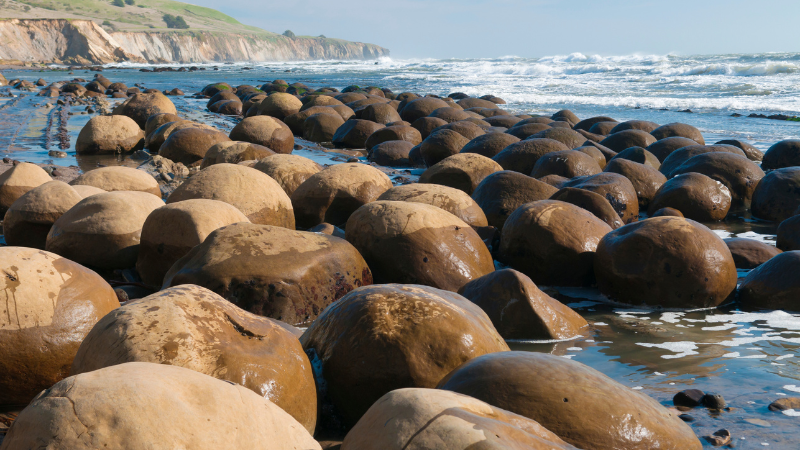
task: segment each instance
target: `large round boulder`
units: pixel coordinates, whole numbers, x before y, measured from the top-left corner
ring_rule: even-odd
[[[282,120],[287,116],[298,112],[303,105],[300,99],[293,95],[287,93],[275,92],[267,97],[259,104],[258,111],[260,115],[269,116]]]
[[[689,219],[665,216],[652,218],[622,227],[606,235],[598,245],[594,263],[598,286],[604,294],[617,301],[633,305],[658,305],[669,308],[683,308],[714,307],[726,300],[736,287],[737,279],[736,267],[729,249],[719,237],[706,227]]]
[[[447,129],[441,129],[432,133],[421,143],[420,152],[425,163],[428,167],[432,166],[449,157],[458,154],[461,150],[469,141],[466,137],[455,131]]]
[[[75,147],[77,154],[116,154],[130,152],[144,147],[144,132],[134,120],[126,116],[119,115],[113,116],[98,116],[91,118],[81,130],[76,141]]]
[[[624,159],[649,166],[657,171],[661,164],[659,159],[653,154],[644,148],[640,147],[631,147],[621,151],[610,160],[608,162],[615,159]]]
[[[522,205],[509,216],[503,227],[497,257],[499,261],[527,275],[537,284],[560,286],[589,286],[594,280],[593,266],[595,249],[600,241],[611,229],[606,223],[587,210],[566,202],[550,200],[543,200]]]
[[[538,133],[552,128],[549,124],[537,123],[520,123],[515,126],[510,128],[504,133],[519,139],[526,139]]]
[[[577,448],[603,450],[641,450],[662,449],[701,450],[702,445],[691,428],[679,418],[677,413],[668,409],[652,398],[619,383],[598,371],[578,362],[545,353],[514,351],[479,356],[465,363],[442,380],[438,388],[463,394],[534,420]]]
[[[283,121],[291,130],[296,135],[303,135],[304,121],[315,114],[326,114],[338,116],[344,120],[348,120],[346,118],[339,114],[336,110],[331,107],[321,106],[316,106],[300,111],[284,118]]]
[[[701,132],[696,127],[682,123],[671,123],[658,127],[649,133],[657,140],[661,140],[670,137],[678,136],[690,139],[701,145],[705,145],[705,142]]]
[[[125,269],[131,268],[135,265],[139,248],[142,227],[148,215],[154,210],[164,205],[160,198],[143,192],[126,191],[97,194],[83,199],[56,220],[52,226],[46,240],[46,250],[87,266],[104,270]]]
[[[787,251],[800,250],[800,215],[795,215],[782,221],[778,227],[777,234],[776,246],[782,250]]]
[[[573,204],[590,212],[607,224],[614,230],[624,225],[622,220],[605,197],[592,191],[570,187],[565,187],[554,193],[549,199]]]
[[[401,120],[400,114],[398,113],[396,108],[386,103],[377,103],[366,106],[361,113],[361,119],[366,120],[385,125],[390,123],[397,122]]]
[[[5,276],[0,279],[0,284],[8,297],[0,305],[0,406],[12,406],[25,405],[41,392],[69,375],[70,367],[82,340],[98,320],[120,305],[114,290],[96,273],[74,262],[49,252],[23,247],[0,247],[0,265]]]
[[[312,142],[331,142],[338,128],[344,124],[344,120],[338,114],[318,113],[310,116],[303,122],[303,138]]]
[[[297,224],[299,228],[307,229],[324,222],[338,226],[346,223],[351,214],[361,206],[374,200],[393,186],[387,175],[375,168],[364,164],[354,163],[347,163],[334,165],[311,176],[293,192],[291,199],[294,209]]]
[[[410,126],[404,125],[395,125],[381,128],[372,133],[367,139],[365,143],[365,149],[370,150],[377,145],[384,142],[400,140],[407,141],[415,145],[416,145],[422,142],[421,136],[418,130]]]
[[[727,187],[721,183],[703,174],[690,172],[679,175],[669,180],[659,188],[650,203],[648,213],[652,216],[659,210],[665,208],[672,208],[681,212],[684,217],[701,222],[710,222],[723,220],[727,215],[731,206],[731,194]]]
[[[428,116],[437,109],[449,106],[448,103],[440,99],[429,97],[421,97],[409,101],[400,111],[400,115],[403,120],[410,123],[414,123],[417,119]]]
[[[611,173],[616,173],[625,176],[632,184],[636,192],[639,204],[640,210],[646,210],[659,188],[667,181],[666,177],[650,165],[642,164],[627,159],[615,158],[608,163],[604,171]]]
[[[260,160],[252,167],[266,174],[276,181],[290,197],[297,188],[311,176],[322,170],[322,166],[310,159],[301,156],[288,154],[277,154]]]
[[[800,206],[800,167],[787,167],[773,170],[762,178],[757,185],[752,197],[751,210],[753,215],[762,219],[780,222],[794,215]]]
[[[166,113],[158,113],[151,116],[147,119],[144,131],[144,134],[146,138],[152,134],[155,130],[168,123],[184,120],[176,114]],[[119,117],[127,117],[125,116],[116,116]]]
[[[739,237],[723,239],[731,252],[737,269],[749,270],[754,269],[782,252],[776,246],[752,239]],[[778,244],[780,247],[780,228],[778,234]]]
[[[732,195],[732,203],[737,206],[750,207],[754,190],[765,174],[755,163],[743,156],[725,152],[712,152],[698,155],[689,159],[671,173],[672,176],[693,172],[704,174],[726,186]]]
[[[739,301],[747,308],[776,309],[787,311],[800,311],[800,279],[797,275],[800,270],[800,251],[787,251],[773,257],[750,272],[742,282],[739,288]]]
[[[210,126],[187,120],[177,120],[175,121],[166,123],[157,128],[151,133],[147,134],[145,138],[145,148],[152,154],[157,154],[161,147],[171,134],[180,130],[190,128],[197,128],[209,130],[219,131]]]
[[[565,182],[563,187],[574,187],[591,191],[596,193],[607,199],[624,223],[630,223],[638,219],[639,211],[639,204],[637,192],[631,181],[626,177],[619,174],[608,172],[603,172],[587,177],[580,177]]]
[[[501,166],[487,157],[471,153],[458,153],[442,160],[428,168],[420,177],[419,182],[437,184],[456,188],[470,195],[485,178],[493,173],[503,170]]]
[[[105,316],[94,326],[82,343],[72,364],[71,373],[75,375],[130,362],[142,362],[178,366],[241,385],[276,404],[302,424],[310,433],[314,433],[317,416],[317,394],[310,363],[297,337],[281,322],[246,312],[211,291],[198,286],[186,285],[166,289],[116,309]]]
[[[199,167],[203,169],[211,165],[225,163],[238,164],[244,161],[255,161],[277,154],[270,149],[261,145],[244,142],[225,140],[209,148]]]
[[[8,209],[15,202],[24,194],[32,189],[53,180],[44,169],[34,164],[28,163],[20,163],[0,174],[0,214],[4,215]]]
[[[434,130],[441,126],[449,124],[442,119],[431,117],[423,117],[414,121],[411,125],[413,127],[419,131],[422,139],[426,139]]]
[[[365,258],[377,283],[399,283],[420,284],[455,291],[469,281],[493,271],[494,267],[491,254],[479,235],[464,221],[440,208],[427,204],[402,201],[374,201],[356,210],[347,222],[346,237]]]
[[[461,394],[440,390],[417,388],[405,388],[389,392],[375,402],[347,435],[340,447],[344,450],[364,450],[379,449],[388,450],[419,449],[462,450],[483,448],[545,450],[574,450],[576,449],[534,421]]]
[[[382,194],[377,200],[382,201],[402,201],[427,204],[438,207],[454,215],[473,227],[484,227],[489,225],[482,209],[471,197],[461,190],[451,187],[436,184],[412,183],[391,188]]]
[[[382,166],[399,167],[409,167],[413,165],[410,155],[411,150],[416,146],[411,142],[400,140],[382,142],[375,146],[368,152],[368,160]]]
[[[332,138],[332,142],[336,147],[343,148],[366,148],[366,140],[375,132],[385,126],[371,121],[358,119],[347,120],[342,126],[340,126]]]
[[[140,244],[136,266],[137,270],[145,284],[158,288],[163,284],[165,275],[176,261],[185,255],[195,246],[201,244],[210,233],[221,227],[238,222],[250,222],[248,218],[234,206],[221,201],[205,199],[191,199],[162,206],[149,214],[142,227]]]
[[[112,114],[127,116],[134,120],[141,129],[145,129],[148,118],[153,115],[162,113],[177,114],[176,107],[168,97],[159,92],[151,93],[136,93],[130,97],[114,109]]]
[[[659,127],[659,124],[653,122],[641,120],[630,120],[618,124],[613,128],[612,128],[608,134],[612,134],[617,133],[621,131],[628,130],[641,130],[649,133]]]
[[[589,131],[593,125],[597,123],[604,122],[613,122],[618,123],[618,121],[610,117],[606,116],[597,116],[574,122],[573,128],[576,130],[580,130]],[[555,120],[559,120],[554,115],[551,119]],[[573,119],[567,120],[568,121],[575,120]]]
[[[71,377],[56,384],[36,398],[18,417],[3,444],[4,449],[13,450],[40,448],[87,450],[99,448],[118,449],[176,448],[199,450],[216,450],[222,448],[262,450],[279,448],[321,450],[320,446],[303,426],[277,405],[246,388],[237,384],[223,381],[183,367],[151,363],[133,362],[113,366]]]
[[[771,146],[763,156],[761,167],[765,170],[771,170],[789,167],[800,166],[800,140],[796,139],[787,139],[779,142]]]
[[[602,170],[595,159],[586,153],[574,150],[565,150],[563,151],[553,152],[542,155],[537,161],[530,174],[533,178],[540,178],[549,175],[557,175],[569,178],[598,174]]]
[[[582,134],[569,128],[559,127],[555,127],[541,131],[530,136],[525,139],[550,139],[558,141],[564,144],[569,149],[574,149],[582,146],[586,139]]]
[[[462,153],[475,153],[490,158],[492,158],[510,145],[521,141],[517,137],[504,133],[489,133],[477,137],[465,144],[460,151]]]
[[[764,152],[755,147],[748,142],[737,139],[726,139],[718,142],[714,145],[731,145],[740,148],[744,152],[746,157],[752,161],[758,162],[762,161],[764,156]]]
[[[373,283],[370,269],[356,249],[345,240],[324,234],[291,230],[279,227],[246,223],[236,223],[216,230],[176,262],[165,276],[163,288],[185,284],[199,285],[215,292],[241,308],[255,314],[276,319],[291,324],[304,324],[314,320],[323,309],[354,288]]]
[[[684,147],[699,145],[698,143],[691,139],[678,136],[672,136],[656,141],[645,149],[657,157],[660,162],[662,162],[674,151]]]
[[[649,133],[641,130],[633,129],[628,129],[610,135],[599,143],[600,144],[614,151],[619,152],[632,147],[640,147],[645,148],[656,142],[656,139]]]
[[[161,191],[157,181],[147,172],[129,167],[119,166],[109,166],[90,170],[84,173],[70,182],[71,186],[90,186],[101,189],[108,192],[117,191],[135,191],[148,193],[161,198]]]
[[[295,228],[294,212],[291,201],[280,185],[273,179],[261,171],[240,165],[223,163],[213,165],[202,170],[191,177],[171,193],[167,199],[167,203],[173,203],[191,199],[202,199],[219,200],[233,205],[252,222],[258,224],[279,226],[291,229]]]
[[[485,213],[489,225],[502,230],[507,219],[517,208],[527,203],[550,198],[558,189],[526,175],[513,171],[504,171],[496,172],[486,177],[474,190],[472,197]]]
[[[583,333],[588,325],[585,319],[570,308],[540,290],[529,277],[513,269],[504,269],[493,272],[468,283],[461,288],[458,293],[477,305],[488,315],[496,329],[504,339],[549,340],[573,339]]]
[[[267,116],[252,116],[244,119],[232,129],[229,136],[231,140],[248,142],[264,146],[278,153],[282,153],[287,154],[292,152],[294,148],[294,137],[292,131],[281,121],[273,117]]]
[[[719,152],[732,153],[745,156],[743,152],[737,147],[729,145],[692,145],[680,148],[670,153],[662,162],[659,171],[669,178],[673,177],[673,172],[679,167],[693,157],[701,154]]]
[[[509,145],[491,158],[505,170],[510,170],[522,173],[526,175],[530,174],[539,158],[546,154],[554,152],[570,150],[569,148],[561,142],[553,139],[526,139]]]
[[[433,388],[446,375],[464,362],[483,354],[506,351],[508,347],[484,312],[476,305],[454,293],[424,286],[389,284],[363,287],[352,291],[330,306],[309,327],[300,339],[306,351],[316,355],[327,389],[326,393],[336,411],[348,425],[354,424],[383,395],[396,389],[412,387]]]
[[[70,186],[62,181],[53,180],[43,184],[27,192],[11,205],[5,214],[2,224],[3,235],[6,245],[41,249],[45,248],[47,234],[55,221],[62,215],[84,198]]]
[[[210,148],[222,142],[229,142],[231,141],[227,135],[221,131],[196,128],[185,128],[171,133],[164,143],[159,147],[158,155],[175,162],[179,162],[187,166],[197,163],[205,157]]]

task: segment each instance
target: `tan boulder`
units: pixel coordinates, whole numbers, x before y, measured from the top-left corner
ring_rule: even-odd
[[[790,311],[800,311],[800,278],[796,275],[800,269],[800,251],[786,251],[773,257],[750,272],[744,279],[739,287],[739,299],[744,307],[751,309],[764,309]]]
[[[463,191],[450,187],[436,184],[412,183],[391,188],[378,197],[377,201],[402,201],[427,204],[438,207],[454,215],[473,227],[483,227],[488,226],[487,218],[479,205]]]
[[[143,225],[136,267],[144,283],[157,288],[163,284],[165,275],[176,261],[187,254],[195,246],[201,244],[210,233],[224,226],[240,222],[251,222],[248,218],[234,206],[221,201],[205,199],[191,199],[162,206],[150,213]]]
[[[370,121],[385,125],[391,123],[401,121],[401,118],[396,108],[386,103],[377,103],[366,106],[361,113],[361,119]]]
[[[132,362],[74,376],[60,382],[40,395],[20,415],[4,441],[4,448],[11,450],[38,448],[85,450],[100,448],[127,450],[151,448],[180,448],[198,450],[217,450],[223,448],[262,450],[279,448],[290,450],[322,450],[303,426],[277,405],[242,386],[226,382],[192,370],[176,366],[138,362]]]
[[[146,138],[150,136],[155,130],[168,123],[184,120],[176,114],[166,113],[158,113],[153,115],[152,115],[147,119],[144,131]]]
[[[0,406],[25,405],[40,392],[69,375],[69,370],[80,343],[96,322],[119,305],[113,289],[96,273],[74,262],[49,252],[21,247],[0,247],[0,264],[5,275],[0,280],[6,299],[0,303]]]
[[[290,324],[304,324],[314,320],[323,309],[354,288],[372,283],[372,276],[369,268],[357,250],[345,240],[323,234],[290,230],[284,228],[257,224],[238,223],[223,227],[211,233],[205,240],[176,262],[165,276],[163,288],[185,284],[195,284],[211,290],[249,312],[283,321]]]
[[[74,186],[79,185],[86,185],[95,187],[108,192],[117,191],[136,191],[149,193],[160,198],[162,194],[157,181],[145,171],[123,166],[109,166],[95,169],[88,171],[69,183]]]
[[[424,286],[391,284],[362,287],[351,292],[329,307],[309,327],[300,339],[305,349],[316,353],[327,388],[327,395],[336,411],[347,425],[355,424],[368,409],[383,395],[396,389],[412,387],[432,388],[452,370],[464,362],[482,354],[507,351],[508,347],[481,309],[457,294]]]
[[[481,155],[473,153],[459,153],[448,157],[429,167],[420,177],[419,182],[437,184],[458,189],[470,195],[487,176],[503,170],[501,166],[493,160]]]
[[[357,248],[369,265],[377,283],[402,283],[419,284],[454,291],[473,279],[494,271],[492,256],[478,234],[466,223],[454,215],[432,205],[399,201],[374,201],[356,210],[347,222],[345,238]]]
[[[583,449],[612,450],[640,450],[663,449],[699,450],[703,447],[690,426],[683,422],[678,415],[647,395],[636,391],[583,364],[558,356],[543,353],[515,351],[480,356],[467,362],[452,372],[439,384],[438,388],[463,394],[534,420],[569,443]]]
[[[175,162],[181,163],[187,166],[197,163],[203,159],[210,148],[219,143],[231,141],[226,134],[220,131],[196,128],[187,128],[172,132],[166,140],[160,147],[158,155]]]
[[[521,141],[517,137],[504,133],[489,133],[477,137],[468,142],[460,151],[462,153],[476,153],[491,158],[510,145]]]
[[[467,396],[447,391],[418,388],[396,389],[384,395],[369,409],[344,439],[341,450],[368,450],[379,449],[392,450],[415,449],[463,450],[481,448],[504,449],[553,450],[576,450],[533,420],[508,412]]]
[[[20,163],[0,174],[0,214],[5,215],[8,208],[24,194],[32,189],[53,180],[44,169],[34,164],[28,163]]]
[[[143,362],[178,366],[244,386],[282,408],[313,434],[317,417],[317,395],[310,362],[296,336],[281,322],[248,313],[216,294],[200,286],[184,285],[166,289],[116,309],[101,319],[92,329],[82,343],[72,364],[71,374],[75,375],[130,362]]]
[[[333,137],[340,126],[344,125],[344,121],[338,114],[318,113],[310,116],[303,122],[303,138],[312,142],[332,142]]]
[[[238,164],[244,161],[255,161],[277,154],[268,148],[257,144],[227,140],[219,143],[209,148],[199,168],[203,169],[214,164],[228,163],[233,164]]]
[[[711,222],[723,220],[730,211],[732,195],[725,185],[703,174],[690,172],[679,175],[663,183],[651,200],[648,211],[652,217],[656,211],[665,208],[672,208],[681,212],[682,216],[700,222]]]
[[[103,189],[98,188],[93,186],[85,185],[74,185],[70,186],[83,198],[86,198],[90,196],[98,194],[108,192]]]
[[[288,196],[291,196],[297,188],[311,176],[322,170],[322,166],[310,159],[296,155],[287,155],[277,154],[260,160],[252,167],[270,176],[281,186]]]
[[[386,174],[375,168],[364,164],[354,163],[346,163],[331,166],[311,176],[294,191],[291,197],[295,212],[296,221],[299,228],[307,229],[323,222],[327,222],[338,226],[344,224],[353,212],[361,206],[374,200],[384,192],[392,187],[392,183]]]
[[[291,130],[281,121],[273,117],[267,116],[255,116],[246,118],[234,127],[229,136],[231,140],[248,142],[264,146],[278,153],[282,153],[287,154],[292,152],[294,148],[294,137]]]
[[[55,221],[62,215],[84,198],[70,186],[64,182],[54,180],[43,184],[27,192],[11,205],[5,214],[3,222],[3,233],[6,245],[44,249],[47,235]]]
[[[162,113],[178,114],[175,106],[168,97],[159,92],[152,93],[136,93],[130,97],[114,109],[112,115],[122,115],[130,117],[138,124],[141,129],[145,129],[147,120],[151,115]]]
[[[630,223],[638,219],[639,211],[639,204],[637,192],[630,180],[624,176],[619,174],[608,172],[601,172],[601,173],[587,177],[576,178],[565,182],[563,187],[574,187],[591,191],[596,193],[606,198],[617,213],[624,223]]]
[[[266,97],[259,105],[258,111],[260,115],[270,116],[282,120],[287,116],[298,112],[303,105],[300,99],[291,94],[285,93],[275,92]]]
[[[157,154],[164,143],[169,137],[173,133],[183,129],[194,128],[216,131],[216,129],[210,126],[187,120],[177,120],[177,121],[165,123],[156,129],[151,133],[146,135],[145,142],[145,148],[148,149],[151,154]]]
[[[76,141],[75,147],[77,154],[116,154],[130,152],[144,147],[145,134],[134,120],[126,116],[98,116],[91,118],[81,130]]]
[[[614,230],[624,225],[622,220],[605,197],[591,191],[577,188],[566,187],[559,190],[550,197],[550,200],[557,200],[573,204],[590,212],[607,224]]]
[[[300,111],[284,118],[283,121],[291,130],[296,135],[302,135],[304,123],[306,119],[313,115],[322,113],[323,114],[327,114],[339,116],[344,120],[348,120],[338,113],[334,108],[325,106],[315,106],[310,108]]]
[[[336,147],[343,148],[366,148],[366,140],[373,134],[385,126],[371,121],[358,119],[352,120],[348,120],[341,126],[337,130],[332,138],[332,142]]]

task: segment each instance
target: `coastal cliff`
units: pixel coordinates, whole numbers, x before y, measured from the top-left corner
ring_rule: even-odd
[[[92,20],[49,19],[0,19],[0,60],[26,62],[76,64],[108,64],[128,61],[142,63],[185,63],[335,59],[344,60],[373,59],[389,55],[389,51],[377,45],[346,41],[337,39],[302,37],[291,38],[275,34],[264,35],[232,33],[213,31],[183,31],[179,32],[161,31],[127,31],[109,32]]]

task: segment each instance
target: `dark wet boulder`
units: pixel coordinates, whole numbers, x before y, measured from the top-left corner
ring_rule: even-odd
[[[618,159],[626,159],[640,164],[644,164],[649,166],[656,170],[659,170],[661,164],[658,158],[653,154],[647,150],[641,147],[630,147],[617,153],[611,160]]]
[[[567,187],[559,190],[552,195],[549,199],[559,201],[567,202],[584,209],[590,212],[607,224],[612,229],[616,229],[624,225],[622,220],[613,208],[606,198],[594,192],[577,188]]]
[[[670,137],[677,136],[690,139],[701,145],[705,145],[705,142],[701,132],[696,127],[682,123],[669,123],[671,124],[662,125],[649,133],[658,140],[664,139]]]
[[[779,142],[771,146],[763,156],[761,167],[765,170],[771,170],[791,167],[800,166],[800,140],[796,139],[787,139]]]
[[[587,286],[592,284],[594,280],[593,266],[594,253],[600,239],[612,230],[607,224],[590,212],[573,204],[560,201],[543,200],[522,205],[509,216],[504,225],[497,257],[499,261],[529,276],[537,284],[564,286]]]
[[[508,129],[505,133],[520,139],[527,139],[527,138],[543,131],[548,130],[552,128],[549,124],[535,123],[528,123],[524,124],[519,124]]]
[[[518,208],[524,204],[535,201],[549,199],[558,189],[524,174],[512,171],[500,171],[487,176],[477,187],[471,196],[483,210],[486,215],[489,225],[501,230],[509,216]]]
[[[736,289],[737,273],[731,252],[722,240],[707,227],[691,220],[677,217],[657,217],[630,224],[609,233],[598,244],[594,262],[594,267],[599,290],[616,301],[633,305],[658,305],[669,308],[693,308],[718,306]]]
[[[656,193],[649,205],[649,215],[654,216],[657,211],[666,208],[672,208],[680,212],[682,216],[699,222],[711,222],[723,220],[727,215],[731,207],[732,197],[727,187],[721,183],[703,174],[692,172],[679,175],[665,182]]]
[[[325,106],[315,106],[298,112],[284,118],[284,122],[292,131],[296,135],[303,135],[303,126],[306,119],[313,115],[321,113],[326,114],[336,115],[340,117],[344,120],[348,120],[342,116],[333,108]]]
[[[599,143],[600,144],[614,151],[619,152],[632,147],[640,147],[645,148],[656,142],[656,139],[650,134],[644,131],[636,129],[628,129],[610,135]]]
[[[385,126],[368,120],[355,119],[353,120],[348,120],[341,126],[337,130],[332,139],[333,144],[337,147],[342,148],[366,148],[366,140],[374,133]]]
[[[800,206],[800,167],[787,167],[774,170],[765,175],[757,185],[752,197],[751,211],[753,215],[764,220],[781,221],[793,216]]]
[[[228,100],[233,100],[240,101],[240,98],[236,94],[231,91],[224,90],[218,92],[212,96],[206,103],[206,107],[210,109],[212,105],[218,102]]]
[[[530,136],[525,139],[550,139],[558,141],[564,144],[569,149],[574,149],[582,146],[586,139],[583,135],[571,129],[556,127],[557,128],[552,128],[541,131]]]
[[[672,136],[657,141],[647,147],[647,150],[657,157],[660,162],[663,162],[672,152],[681,148],[700,144],[688,138],[677,136]]]
[[[573,124],[574,125],[581,122],[576,114],[569,110],[561,110],[551,115],[550,119],[554,121],[565,121]]]
[[[725,185],[731,193],[733,205],[749,208],[752,200],[753,194],[759,182],[764,176],[764,172],[753,162],[743,156],[725,152],[712,152],[694,156],[672,171],[671,176],[694,172],[704,174]]]
[[[603,136],[607,136],[612,133],[612,130],[620,123],[616,122],[597,122],[592,125],[588,130],[584,130],[590,133]],[[575,130],[578,131],[578,129]]]
[[[303,138],[312,142],[331,142],[339,127],[344,124],[344,120],[338,114],[318,113],[310,116],[303,122]]]
[[[383,142],[401,140],[407,141],[415,145],[420,144],[422,140],[420,133],[414,128],[410,126],[401,125],[399,126],[391,126],[380,128],[373,132],[365,141],[365,148],[369,151],[375,146]]]
[[[420,177],[419,182],[438,184],[458,189],[470,195],[485,178],[493,173],[503,170],[501,166],[491,159],[481,155],[470,153],[459,153],[448,157],[429,167]]]
[[[217,229],[175,263],[165,276],[162,288],[189,284],[204,287],[227,299],[237,306],[252,313],[294,324],[303,324],[315,319],[322,310],[351,290],[373,282],[369,267],[355,248],[346,241],[323,234],[291,230],[279,227],[246,223],[237,223]]]
[[[402,201],[432,205],[449,212],[473,227],[484,227],[488,226],[487,218],[480,206],[468,195],[464,191],[447,186],[437,184],[414,183],[393,187],[382,194],[377,200],[382,201]]]
[[[669,156],[663,160],[659,171],[670,179],[673,175],[674,171],[688,160],[698,155],[717,152],[737,154],[744,157],[743,151],[737,147],[726,145],[690,145],[671,152]]]
[[[618,124],[611,130],[609,134],[614,134],[626,130],[640,130],[649,133],[659,127],[659,124],[653,122],[641,120],[630,120]]]
[[[442,107],[444,108],[439,108],[433,111],[428,117],[431,117],[441,119],[448,123],[454,122],[467,119],[473,117],[473,113],[466,112],[462,109],[458,107]]]
[[[375,103],[367,106],[361,113],[361,119],[368,120],[381,124],[387,124],[402,120],[396,108],[386,103]]]
[[[484,128],[488,128],[490,127],[485,127],[476,119],[469,119],[458,121],[443,125],[434,129],[432,133],[434,133],[440,130],[452,130],[464,136],[468,141],[485,134]]]
[[[519,117],[508,115],[502,115],[483,119],[488,123],[493,126],[500,127],[511,128],[523,120]]]
[[[762,161],[764,156],[764,152],[763,152],[752,145],[745,141],[740,140],[736,139],[731,139],[727,140],[723,140],[716,143],[715,145],[731,145],[740,148],[744,152],[746,157],[752,161],[758,162]]]
[[[611,160],[603,171],[611,173],[616,173],[625,176],[632,184],[636,192],[639,203],[640,210],[646,210],[658,190],[668,180],[665,176],[649,165],[639,163],[623,158],[617,158]]]
[[[382,166],[401,167],[408,167],[413,165],[409,157],[409,153],[415,145],[411,142],[400,140],[383,142],[373,147],[368,154],[368,160]]]
[[[619,122],[614,119],[610,117],[604,116],[597,116],[590,118],[586,119],[576,122],[573,127],[576,130],[582,130],[589,131],[594,124],[602,122]]]
[[[402,121],[403,120],[413,124],[419,118],[428,116],[437,109],[449,106],[448,103],[440,99],[428,97],[422,97],[411,100],[399,110]]]
[[[674,208],[668,207],[663,207],[650,214],[650,217],[659,217],[668,216],[681,217],[685,217],[682,212]]]
[[[582,152],[592,157],[596,161],[598,165],[601,169],[605,168],[607,162],[605,154],[601,150],[594,146],[589,146],[585,145],[574,150]]]
[[[800,250],[800,215],[795,215],[782,221],[777,230],[777,239],[776,244],[779,249],[786,251]]]
[[[376,201],[365,205],[355,211],[347,222],[346,237],[361,253],[369,265],[377,283],[397,283],[420,284],[455,291],[468,282],[494,270],[492,256],[478,234],[464,221],[440,208],[428,204],[399,201]],[[403,258],[398,258],[397,254],[404,254]]]
[[[276,118],[268,116],[256,116],[246,118],[233,128],[229,136],[231,140],[248,142],[264,146],[278,153],[288,154],[292,152],[294,148],[294,137],[292,132],[287,125],[280,120]]]
[[[800,251],[786,251],[773,257],[750,272],[742,282],[739,288],[739,299],[743,306],[747,308],[779,309],[786,311],[800,311],[800,279],[797,275],[800,271]]]
[[[446,158],[458,154],[461,150],[470,140],[454,130],[442,129],[432,133],[421,143],[420,152],[425,163],[429,167],[434,165]]]
[[[224,132],[198,128],[187,128],[171,133],[164,143],[160,147],[158,154],[163,157],[172,161],[181,163],[187,166],[197,163],[205,157],[210,148],[222,142],[232,141]]]
[[[548,175],[558,175],[567,178],[571,178],[581,176],[593,175],[602,171],[596,160],[591,156],[583,152],[572,150],[567,150],[563,151],[553,152],[542,155],[537,161],[530,174],[533,178],[539,178]]]
[[[507,351],[508,347],[484,312],[476,305],[455,293],[424,286],[388,284],[363,287],[350,292],[325,310],[317,321],[312,323],[300,339],[307,352],[313,351],[319,360],[321,375],[327,386],[327,394],[335,410],[347,425],[353,425],[383,395],[393,390],[411,387],[432,388],[451,371],[466,361],[483,354]]]
[[[530,174],[539,158],[546,154],[559,151],[569,150],[568,147],[559,141],[551,139],[527,139],[509,145],[492,158],[495,161],[505,170],[511,170],[525,174]]]
[[[504,133],[489,133],[477,137],[468,142],[460,151],[462,153],[475,153],[490,158],[492,158],[508,146],[515,143],[520,142],[520,138]]]
[[[462,99],[455,103],[465,109],[477,107],[491,109],[498,109],[497,104],[491,101],[482,99],[474,98],[465,98],[467,99]]]
[[[744,238],[728,238],[723,240],[731,252],[737,269],[742,269],[747,270],[754,269],[767,261],[773,257],[781,253],[781,250],[772,245],[752,239]],[[786,250],[795,250],[793,249],[783,249]]]
[[[573,310],[540,290],[529,277],[518,271],[511,269],[504,269],[491,273],[467,283],[459,290],[459,294],[476,304],[488,315],[496,329],[504,339],[525,339],[556,340],[573,338],[581,334],[588,325],[585,319]]]
[[[585,365],[559,356],[535,352],[513,351],[479,356],[463,364],[440,382],[438,389],[453,391],[476,398],[496,407],[533,419],[569,443],[583,449],[610,450],[649,450],[659,448],[667,449],[700,450],[702,445],[691,428],[679,418],[677,413],[666,408],[652,398],[621,384]]]
[[[587,177],[579,177],[568,181],[561,187],[574,187],[591,191],[596,193],[606,198],[623,221],[623,223],[630,223],[638,219],[639,211],[639,204],[637,192],[631,181],[623,175],[609,172],[603,172]]]
[[[430,117],[423,117],[414,121],[411,126],[418,130],[423,140],[427,138],[433,131],[439,127],[447,124],[448,122],[438,118]]]

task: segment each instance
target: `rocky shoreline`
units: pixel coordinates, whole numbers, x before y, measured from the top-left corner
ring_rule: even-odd
[[[214,83],[188,96],[206,103],[203,112],[234,119],[229,131],[190,119],[174,105],[180,86],[163,91],[111,81],[99,73],[92,78],[51,83],[12,79],[11,84],[59,104],[93,108],[73,147],[80,156],[129,155],[140,167],[101,166],[91,170],[6,160],[0,165],[0,202],[6,246],[1,248],[7,302],[0,302],[0,394],[0,423],[10,425],[0,449],[183,446],[190,448],[418,448],[695,449],[732,444],[737,424],[721,421],[725,428],[698,438],[690,424],[703,409],[719,416],[734,410],[718,393],[681,390],[667,406],[578,361],[537,352],[512,350],[509,341],[570,340],[598,327],[559,300],[552,287],[595,288],[615,304],[686,311],[733,303],[746,310],[796,311],[800,285],[793,275],[800,267],[800,140],[783,140],[763,153],[741,139],[707,143],[699,129],[687,123],[660,124],[600,116],[581,119],[567,109],[548,116],[510,113],[501,98],[453,93],[446,97],[360,86],[313,88],[279,79],[257,86]],[[722,239],[710,229],[738,214],[777,227],[777,247],[752,239]],[[339,163],[326,166],[299,155],[301,140],[338,154]],[[776,401],[773,412],[793,410],[794,397]]]

